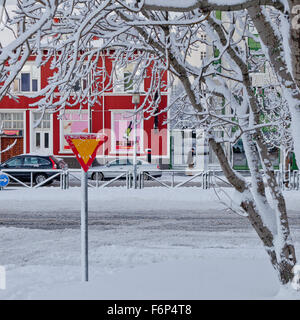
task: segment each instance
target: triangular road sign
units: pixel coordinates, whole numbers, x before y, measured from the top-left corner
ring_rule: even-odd
[[[105,135],[101,134],[73,134],[69,135],[65,135],[65,138],[75,155],[81,166],[86,173],[95,158],[98,147],[102,145],[109,138]]]

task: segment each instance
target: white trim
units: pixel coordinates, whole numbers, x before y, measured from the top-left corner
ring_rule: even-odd
[[[19,109],[2,109],[1,107],[0,112],[1,113],[23,113],[23,132],[25,132],[26,126],[26,112],[28,109],[21,108]],[[19,130],[21,129],[16,129],[13,128],[9,129],[6,130]]]
[[[115,63],[115,60],[112,64],[112,70],[114,71],[112,77],[112,89],[113,93],[117,94],[124,93],[130,95],[132,95],[133,92],[138,91],[142,93],[145,92],[145,79],[147,78],[143,78],[143,82],[140,84],[140,88],[135,88],[135,81],[133,81],[133,89],[130,91],[125,91],[124,87],[124,72],[125,70],[125,73],[127,68],[129,74],[130,72],[128,68],[133,65],[134,70],[137,63],[138,62],[132,61],[134,62],[129,62],[125,67],[119,68],[115,68],[116,61]],[[119,84],[115,85],[116,76],[119,78],[116,82],[120,82]],[[137,71],[136,76],[139,77],[138,73]]]
[[[35,63],[35,61],[27,61],[26,63],[16,77],[15,80],[19,80],[19,89],[18,91],[14,91],[15,94],[19,96],[25,96],[29,95],[36,94],[41,90],[41,67],[37,67]],[[24,73],[30,73],[30,89],[32,90],[32,81],[33,79],[37,79],[38,81],[37,87],[37,91],[25,91],[21,91],[21,74]],[[35,67],[37,70],[37,78],[35,77],[33,77],[33,68],[31,67]],[[24,71],[24,67],[26,70],[26,67],[29,67],[30,69],[29,71],[25,70]],[[14,84],[15,83],[11,84],[14,85]]]
[[[70,149],[63,150],[64,141],[63,132],[64,134],[63,123],[64,119],[58,119],[59,123],[59,147],[58,154],[73,154],[73,151]],[[87,109],[66,109],[60,111],[59,116],[64,113],[75,113],[79,114],[79,110],[80,110],[80,113],[86,113],[88,116],[88,110]],[[88,119],[87,120],[88,122]]]
[[[26,124],[26,111],[29,109],[20,108],[22,109],[5,109],[7,108],[3,109],[1,107],[0,112],[1,113],[23,113],[23,136],[20,138],[23,138],[23,153],[26,153],[26,139],[27,135]],[[13,129],[6,129],[9,130],[17,130],[19,129],[15,129],[11,128]],[[4,138],[3,136],[2,138]]]
[[[132,109],[110,109],[109,112],[111,112],[111,146],[109,154],[128,154],[133,155],[133,149],[131,150],[123,150],[125,151],[116,150],[116,140],[114,128],[114,113],[124,113],[129,111],[133,114],[134,113],[134,109],[130,108]],[[142,135],[140,134],[140,146],[139,150],[136,151],[141,154],[145,152],[144,149],[144,120],[143,116],[141,116],[140,127],[140,133],[142,132]]]
[[[26,122],[26,111],[28,111],[23,109],[23,128],[24,126],[23,133],[23,153],[26,153],[26,145],[27,137]]]
[[[34,145],[35,137],[35,132],[38,131],[48,132],[49,134],[49,154],[53,154],[53,115],[54,114],[50,113],[50,128],[44,128],[46,129],[40,128],[34,128],[34,120],[33,113],[37,113],[37,112],[41,113],[42,112],[37,109],[32,109],[34,110],[30,110],[30,152],[37,152],[37,150],[35,148],[35,143]]]

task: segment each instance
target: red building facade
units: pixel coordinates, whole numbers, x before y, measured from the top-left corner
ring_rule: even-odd
[[[96,133],[100,131],[106,133],[109,138],[105,145],[98,150],[97,159],[100,164],[119,157],[131,157],[133,153],[133,115],[132,92],[126,83],[122,83],[122,73],[127,73],[131,70],[121,70],[118,85],[114,85],[98,97],[97,102],[90,106],[86,104],[80,111],[78,107],[67,108],[63,111],[43,114],[35,107],[29,106],[40,98],[31,98],[27,95],[36,93],[47,85],[47,79],[53,73],[50,69],[50,62],[39,68],[35,67],[34,56],[29,59],[14,82],[12,89],[17,97],[18,101],[6,96],[0,102],[0,120],[2,124],[2,133],[0,139],[0,150],[5,150],[8,146],[14,144],[11,148],[1,154],[1,163],[15,155],[24,153],[51,154],[64,159],[72,166],[76,166],[75,157],[65,141],[64,135],[71,133],[89,132]],[[152,162],[156,163],[160,159],[168,164],[169,154],[169,142],[168,125],[164,123],[168,115],[166,111],[153,118],[141,112],[137,115],[138,122],[137,127],[137,143],[138,157],[146,158],[147,149],[151,149],[152,157]],[[145,93],[149,89],[151,78],[146,75],[141,92],[141,104],[145,98]],[[168,95],[166,91],[162,91],[158,111],[164,110],[168,103]],[[104,57],[107,74],[111,73],[113,62],[108,53]],[[165,74],[162,81],[167,82],[167,74]]]

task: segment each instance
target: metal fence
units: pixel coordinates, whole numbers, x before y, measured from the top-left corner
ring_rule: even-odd
[[[99,177],[100,175],[103,171],[91,168],[88,172],[92,174],[93,173],[97,174],[96,175],[96,179],[94,180],[90,180],[90,182],[88,182],[88,186],[94,188],[99,188],[99,187],[103,188],[109,186],[115,182],[116,181],[121,179],[125,179],[126,183],[126,186],[128,189],[132,187],[131,178],[131,171],[125,170],[107,170],[104,172],[109,173],[114,173],[117,175],[108,181],[101,183]],[[81,178],[77,177],[76,174],[77,173],[81,172],[81,169],[67,169],[69,170],[65,170],[67,185],[66,183],[66,188],[69,188],[70,184],[70,182],[69,184],[70,178],[74,178],[76,180],[81,181]]]
[[[51,182],[56,179],[60,179],[61,185],[63,180],[62,177],[65,173],[64,174],[64,170],[60,169],[2,169],[1,172],[5,173],[10,179],[11,180],[16,183],[28,188],[37,188],[45,185],[51,181]],[[29,173],[30,178],[29,179],[29,185],[24,182],[24,179],[19,178],[15,177],[12,174],[14,173]],[[35,179],[38,174],[42,174],[44,173],[46,177],[46,179],[45,180],[38,183],[35,182]],[[47,177],[47,173],[48,173],[52,174],[48,177]]]
[[[155,181],[160,185],[169,188],[177,188],[187,186],[188,183],[197,181],[203,189],[207,189],[211,187],[212,183],[212,171],[208,171],[186,170],[151,170],[151,172],[145,171],[140,171],[138,175],[138,184],[139,188],[144,188],[145,184],[145,181],[151,180]],[[160,180],[156,177],[155,173],[167,174],[170,178],[170,181],[166,181]],[[179,177],[185,177],[185,181],[175,181]]]
[[[178,188],[190,185],[195,185],[203,189],[208,189],[218,184],[224,186],[230,186],[226,179],[222,174],[222,171],[211,170],[207,171],[188,170],[161,170],[158,169],[149,171],[139,171],[137,177],[137,187],[142,190],[150,181],[154,182],[158,185],[168,188]],[[3,169],[2,172],[8,175],[11,181],[27,188],[38,188],[46,185],[54,180],[58,179],[61,189],[66,189],[70,188],[70,179],[81,181],[80,175],[81,169]],[[107,181],[102,181],[98,178],[103,171],[91,168],[89,171],[89,176],[95,173],[95,180],[89,180],[88,186],[94,188],[104,188],[110,186],[115,182],[124,178],[126,188],[130,189],[134,186],[133,181],[133,174],[131,170],[106,170],[105,173],[113,173],[114,177]],[[288,171],[274,170],[276,180],[280,188],[284,190],[299,190],[300,186],[300,171]],[[30,179],[25,183],[22,179],[14,177],[12,174],[17,172],[30,173]],[[37,183],[35,182],[37,174],[51,174],[43,182]]]
[[[81,181],[80,177],[76,176],[76,173],[80,173],[81,169],[24,169],[2,169],[0,172],[5,173],[10,179],[10,181],[25,187],[28,188],[38,188],[46,185],[55,180],[59,181],[61,189],[68,189],[70,186],[70,178],[73,178],[75,180]],[[116,181],[122,178],[126,179],[126,187],[130,188],[132,185],[130,177],[130,171],[122,170],[113,170],[105,172],[112,172],[117,173],[117,176],[108,181],[101,184],[98,178],[95,181],[91,180],[88,184],[89,187],[106,187],[110,185]],[[43,173],[47,176],[45,180],[39,183],[36,183],[35,179],[38,174],[43,174]],[[28,173],[30,178],[26,177],[26,183],[24,178],[18,178],[13,175],[13,173]],[[100,173],[100,170],[94,170],[92,169],[88,172],[93,172]],[[51,176],[47,175],[51,174]]]
[[[275,172],[276,180],[280,188],[284,190],[299,190],[300,175],[300,171],[296,170],[292,171],[288,170],[275,170]]]

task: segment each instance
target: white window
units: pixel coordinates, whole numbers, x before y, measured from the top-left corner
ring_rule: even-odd
[[[201,40],[206,41],[207,37],[206,34],[201,34],[200,37]]]
[[[89,84],[89,80],[85,78],[83,78],[81,79],[76,81],[75,85],[73,86],[73,90],[71,91],[75,92],[79,92],[80,90],[84,91],[86,89]]]
[[[79,110],[66,110],[64,115],[62,116],[61,121],[61,152],[71,152],[70,148],[68,144],[65,139],[65,135],[75,133],[88,133],[88,114],[86,110],[84,111],[79,112]]]
[[[111,148],[113,152],[122,153],[132,153],[134,148],[134,117],[131,110],[123,110],[121,111],[112,111],[112,129],[113,133],[112,142],[112,148]],[[136,136],[137,146],[137,152],[143,152],[143,122],[140,115],[138,113],[137,118],[137,132]]]
[[[34,112],[33,115],[34,124],[35,128],[42,129],[50,129],[51,117],[50,113],[46,113],[46,111],[43,115],[41,112]],[[35,125],[36,123],[37,125],[37,126]]]
[[[206,56],[206,51],[201,51],[200,54],[200,59],[203,60]]]
[[[24,116],[23,112],[1,112],[0,115],[0,125],[1,125],[3,130],[8,129],[23,130],[24,126],[24,122],[23,117]]]
[[[20,92],[24,93],[37,92],[40,88],[40,83],[39,85],[40,79],[40,70],[32,63],[27,63],[22,69],[20,73],[19,73],[14,81],[13,88],[14,92]]]
[[[136,63],[131,63],[126,66],[127,67],[122,68],[118,68],[118,66],[116,66],[115,71],[113,82],[114,88],[114,92],[129,92],[127,93],[134,92],[144,92],[144,79],[141,79],[141,70],[135,70],[136,66]]]

